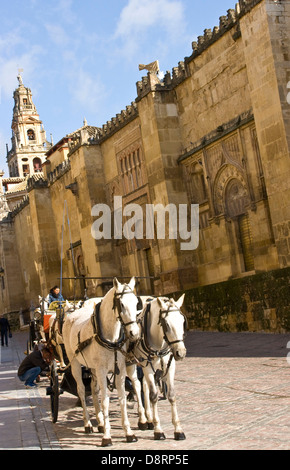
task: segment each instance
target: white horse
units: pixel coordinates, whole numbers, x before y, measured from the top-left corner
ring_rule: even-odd
[[[57,355],[59,359],[60,365],[61,368],[65,368],[66,365],[64,360],[63,353],[62,344],[63,346],[62,330],[63,326],[68,314],[75,311],[74,305],[70,303],[66,300],[62,308],[63,310],[63,319],[58,316],[56,312],[51,315],[49,319],[49,341],[55,348]]]
[[[142,319],[143,335],[140,342],[136,343],[133,352],[135,357],[142,368],[144,373],[143,386],[145,405],[145,411],[147,418],[149,430],[154,428],[154,440],[166,439],[161,426],[157,408],[158,394],[156,383],[156,379],[161,379],[166,383],[168,392],[167,396],[171,405],[172,417],[172,422],[174,426],[174,437],[177,441],[185,439],[185,435],[183,431],[178,417],[174,387],[175,367],[175,362],[183,359],[186,354],[186,349],[184,343],[184,331],[187,321],[185,315],[180,311],[184,298],[184,293],[176,302],[172,299],[162,298],[156,298],[146,304],[142,313]],[[141,399],[138,386],[136,390],[136,365],[127,365],[127,374],[131,380],[136,393],[139,407]],[[150,403],[152,404],[153,416],[152,413]],[[139,429],[144,429],[140,425]]]
[[[85,433],[93,432],[93,428],[89,418],[85,400],[85,389],[82,379],[81,367],[85,366],[91,370],[91,386],[93,401],[95,408],[99,431],[104,433],[101,446],[107,446],[112,444],[110,431],[109,412],[109,398],[107,386],[107,374],[111,372],[115,373],[115,381],[121,409],[122,419],[122,425],[128,442],[132,442],[137,440],[130,427],[127,412],[125,386],[126,369],[125,360],[125,351],[120,351],[128,337],[132,341],[136,341],[140,336],[140,329],[137,323],[137,298],[133,291],[135,284],[135,278],[131,279],[129,283],[123,285],[115,278],[113,282],[113,286],[104,297],[98,309],[91,306],[82,308],[66,318],[63,329],[63,338],[66,352],[71,365],[71,370],[77,384],[78,393],[83,409]],[[99,405],[98,394],[101,389],[101,409]]]

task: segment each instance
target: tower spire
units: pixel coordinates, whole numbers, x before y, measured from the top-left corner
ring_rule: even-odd
[[[45,160],[45,154],[47,150],[47,146],[46,135],[44,129],[35,105],[32,100],[32,93],[30,89],[24,86],[21,73],[24,69],[18,69],[18,73],[17,78],[20,86],[14,90],[14,103],[12,123],[12,148],[7,154],[7,161],[9,169],[9,173],[10,177],[23,177],[42,171],[42,164]]]

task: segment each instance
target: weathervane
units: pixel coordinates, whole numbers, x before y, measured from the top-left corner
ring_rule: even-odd
[[[160,70],[159,68],[159,64],[158,60],[155,61],[150,63],[146,65],[142,64],[139,64],[139,71],[142,70],[146,69],[147,70],[150,72],[157,73],[157,75]]]

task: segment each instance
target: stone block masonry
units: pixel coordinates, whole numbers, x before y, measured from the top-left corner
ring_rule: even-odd
[[[184,305],[189,321],[190,328],[204,330],[228,332],[232,331],[268,332],[285,333],[290,331],[290,269],[286,268],[237,279],[233,279],[226,282],[204,286],[185,291],[185,300]],[[181,294],[177,292],[176,299]]]

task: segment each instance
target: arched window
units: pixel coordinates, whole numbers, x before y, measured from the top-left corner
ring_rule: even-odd
[[[23,164],[22,166],[23,176],[25,177],[29,175],[30,173],[29,165],[27,164]]]
[[[35,140],[35,134],[33,129],[29,129],[27,132],[28,140]]]
[[[132,145],[132,146],[123,152],[118,156],[119,162],[119,166],[121,174],[123,181],[123,186],[124,194],[128,194],[134,191],[140,187],[145,184],[144,177],[144,172],[142,169],[141,152],[140,147],[136,147]]]
[[[42,163],[40,158],[37,157],[33,159],[33,165],[34,171],[35,173],[43,171],[42,170]]]

